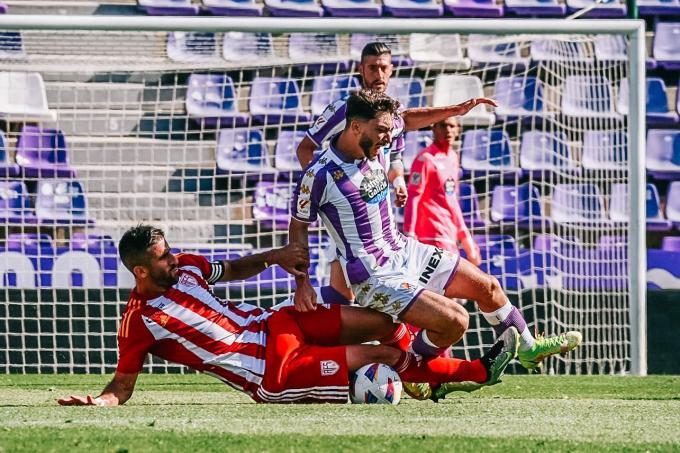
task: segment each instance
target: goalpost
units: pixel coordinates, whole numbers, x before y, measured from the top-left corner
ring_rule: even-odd
[[[111,372],[116,361],[116,330],[132,279],[117,260],[115,246],[123,231],[141,220],[164,227],[172,246],[218,258],[233,257],[285,243],[290,191],[297,174],[294,150],[302,135],[326,105],[357,85],[356,54],[367,40],[385,40],[391,45],[395,67],[388,91],[407,107],[444,105],[479,96],[496,97],[501,106],[494,111],[479,106],[462,119],[463,133],[459,145],[463,171],[459,194],[468,223],[483,251],[482,269],[495,275],[533,328],[551,333],[575,329],[584,332],[584,345],[571,356],[547,360],[547,372],[570,373],[646,374],[645,119],[645,35],[643,22],[628,20],[353,19],[0,16],[0,121],[9,169],[0,186],[4,223],[0,236],[0,372]],[[222,296],[267,305],[290,295],[295,282],[275,268],[260,276],[216,289]],[[490,326],[472,315],[469,333],[454,352],[473,359],[494,340]],[[327,235],[319,225],[312,237],[313,279],[321,285],[328,279]],[[407,163],[430,140],[428,130],[407,133]],[[176,373],[180,368],[153,360],[147,370]]]

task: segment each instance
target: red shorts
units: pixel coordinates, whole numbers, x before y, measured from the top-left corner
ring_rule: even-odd
[[[319,305],[314,312],[298,312],[292,307],[283,308],[268,319],[268,336],[265,357],[266,363],[263,381],[255,396],[256,401],[272,403],[344,403],[348,402],[349,386],[349,375],[346,358],[346,346],[339,346],[341,322],[340,317],[341,306],[335,305]]]

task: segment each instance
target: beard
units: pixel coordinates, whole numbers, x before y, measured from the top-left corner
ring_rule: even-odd
[[[171,270],[166,272],[160,271],[151,274],[151,279],[160,287],[165,288],[169,288],[178,282],[179,279],[178,276],[173,277],[172,272],[175,268]]]
[[[361,148],[364,154],[368,159],[372,159],[370,152],[374,145],[374,142],[368,137],[364,135],[362,135],[359,141],[359,145]]]

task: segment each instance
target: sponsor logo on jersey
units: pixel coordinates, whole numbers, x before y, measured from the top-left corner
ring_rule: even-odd
[[[388,183],[386,175],[382,169],[377,169],[379,170],[369,172],[365,174],[359,189],[360,194],[363,200],[370,204],[378,203],[384,200],[388,194]]]
[[[335,374],[339,371],[340,367],[338,363],[332,360],[322,360],[320,363],[321,372],[321,376],[331,376]]]
[[[444,184],[444,188],[446,195],[453,195],[455,192],[455,181],[451,178],[450,178],[446,180]]]
[[[436,269],[440,263],[442,259],[443,251],[441,248],[436,247],[432,255],[429,260],[425,269],[418,280],[423,284],[427,284],[431,278],[433,273]]]
[[[323,115],[321,116],[319,116],[315,122],[313,127],[315,128],[319,128],[325,124],[327,120],[326,119]]]
[[[420,185],[422,178],[421,179],[421,174],[417,172],[416,172],[411,175],[410,183],[414,185]]]
[[[181,285],[189,287],[193,287],[197,286],[197,282],[195,278],[194,277],[190,275],[185,273],[180,277],[179,282]]]
[[[308,216],[310,213],[310,200],[300,199],[298,201],[298,213],[301,215]]]

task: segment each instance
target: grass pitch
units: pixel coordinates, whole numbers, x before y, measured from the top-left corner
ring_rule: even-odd
[[[135,393],[126,406],[115,408],[83,407],[58,407],[56,398],[73,394],[98,394],[110,376],[36,375],[0,375],[0,451],[172,452],[235,451],[241,452],[350,451],[357,452],[398,451],[421,452],[476,451],[680,451],[680,377],[610,377],[506,376],[502,384],[471,394],[454,394],[438,404],[405,399],[397,407],[373,405],[256,405],[243,395],[207,376],[141,375]]]

